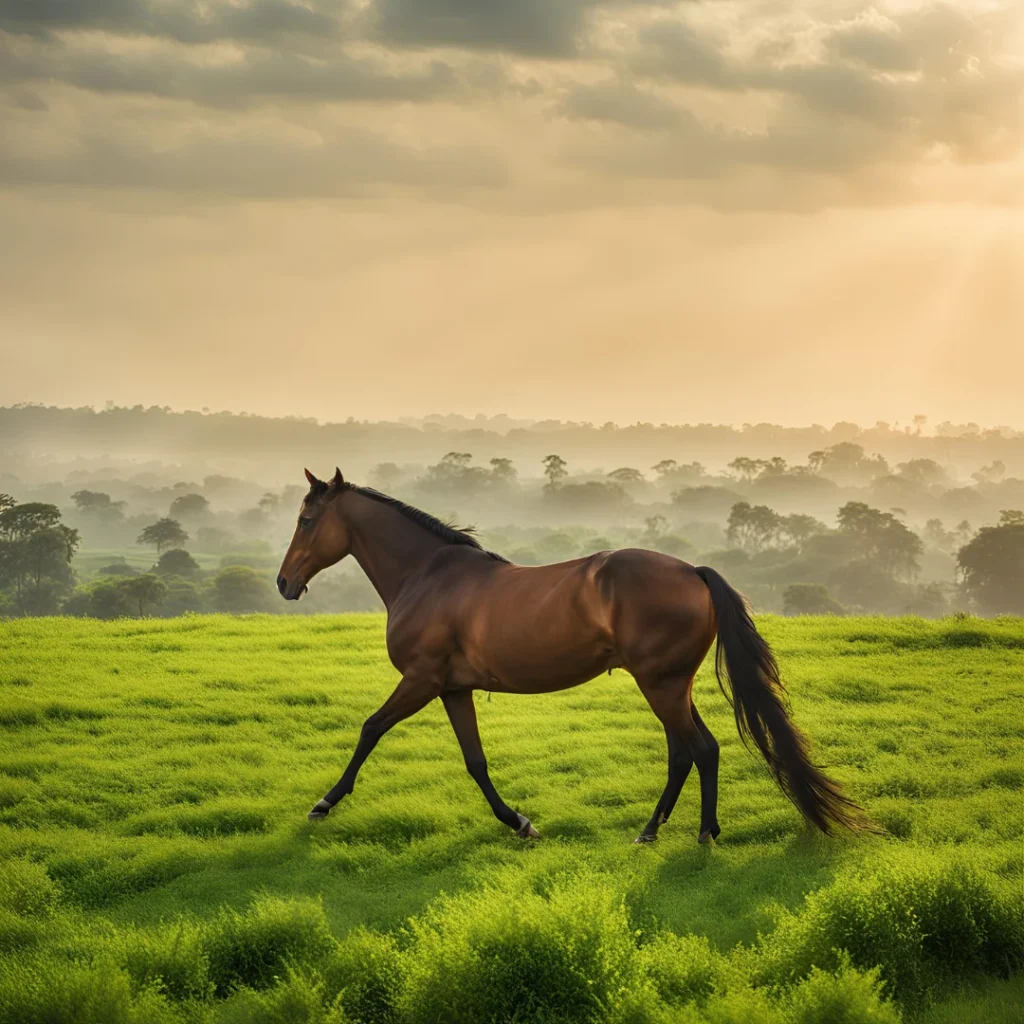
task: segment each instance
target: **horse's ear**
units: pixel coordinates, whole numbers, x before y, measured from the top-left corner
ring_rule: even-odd
[[[339,467],[336,467],[335,473],[330,483],[336,489],[340,487],[344,484],[344,479]]]
[[[320,482],[308,469],[303,469],[307,480],[311,487],[317,487]]]

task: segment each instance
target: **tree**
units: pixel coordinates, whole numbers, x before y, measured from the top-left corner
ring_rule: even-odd
[[[372,486],[386,493],[390,493],[402,477],[402,471],[396,463],[386,462],[375,465],[370,472],[370,479]]]
[[[622,467],[612,471],[607,474],[608,478],[619,484],[625,485],[643,482],[644,479],[642,473],[637,469],[630,467]]]
[[[149,573],[119,580],[116,585],[125,596],[137,607],[139,617],[145,617],[155,606],[160,604],[168,592],[167,584],[155,574]]]
[[[267,610],[272,599],[271,588],[267,581],[251,567],[235,565],[221,569],[213,580],[212,589],[213,603],[219,610],[232,613],[243,613],[263,611]]]
[[[566,461],[556,454],[552,454],[545,457],[542,461],[544,468],[544,474],[547,478],[546,489],[551,490],[557,488],[568,474]]]
[[[781,518],[779,529],[781,534],[789,538],[796,547],[801,547],[812,537],[828,531],[826,525],[812,516],[804,514],[795,513]]]
[[[957,553],[957,564],[964,589],[974,605],[985,614],[1024,614],[1024,516],[1016,510],[1006,510],[1001,515],[1000,525],[984,528]]]
[[[80,541],[79,532],[62,524],[60,510],[54,505],[36,502],[19,504],[5,495],[0,514],[0,592],[6,592],[10,602],[20,615],[43,615],[56,613],[62,599],[72,588],[74,579],[71,563]]]
[[[166,551],[162,554],[152,571],[160,576],[171,575],[187,578],[194,577],[199,571],[200,567],[193,557],[185,550],[179,548],[175,548]]]
[[[177,497],[172,501],[169,512],[169,518],[177,521],[202,518],[208,515],[210,510],[210,503],[203,495],[196,493],[188,493]]]
[[[674,459],[665,459],[660,461],[652,467],[652,471],[656,473],[660,478],[672,475],[679,465]]]
[[[727,537],[731,543],[754,552],[758,552],[771,545],[782,527],[782,517],[768,506],[763,505],[751,506],[748,502],[742,501],[733,505],[728,518]]]
[[[1006,468],[1004,463],[1000,460],[994,460],[991,464],[981,467],[979,470],[972,474],[972,478],[978,483],[994,483],[1000,480],[1004,476]]]
[[[644,542],[652,544],[667,532],[669,524],[665,516],[660,514],[656,514],[645,519],[645,530],[643,536]]]
[[[741,480],[748,483],[756,477],[767,465],[763,460],[741,456],[734,459],[728,464],[728,468]]]
[[[912,577],[919,571],[918,558],[924,549],[920,539],[891,512],[885,512],[872,508],[865,503],[853,501],[847,503],[839,509],[837,516],[840,531],[857,541],[864,559],[872,559],[880,570],[894,577]]]
[[[783,593],[783,602],[784,614],[788,616],[805,615],[845,615],[845,610],[841,604],[833,599],[824,585],[817,583],[798,583],[787,586]]]
[[[903,463],[898,464],[897,469],[900,476],[912,482],[923,486],[944,485],[950,483],[947,474],[941,465],[934,460],[927,458],[915,458]]]
[[[83,489],[73,493],[71,497],[79,511],[118,518],[123,518],[124,501],[113,501],[108,493],[100,492],[95,492]]]
[[[10,495],[5,493],[0,493],[0,513],[1,513],[13,507],[17,504],[16,500]]]
[[[881,455],[867,457],[862,446],[851,442],[840,442],[821,451],[812,452],[808,457],[808,465],[811,472],[822,474],[844,484],[860,484],[869,483],[876,478],[887,474],[889,470],[887,462]]]
[[[262,511],[265,516],[269,517],[273,515],[278,511],[280,504],[280,497],[272,492],[266,492],[260,499],[258,503],[258,508]]]
[[[167,548],[181,548],[189,540],[189,535],[176,520],[166,517],[142,530],[137,540],[138,544],[155,546],[159,556]]]
[[[508,458],[495,457],[490,459],[491,471],[492,476],[496,482],[505,485],[514,484],[517,478],[517,473],[512,459]]]

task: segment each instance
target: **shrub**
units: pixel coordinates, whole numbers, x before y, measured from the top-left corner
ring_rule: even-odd
[[[815,968],[806,979],[790,992],[787,999],[787,1021],[793,1024],[900,1024],[901,1016],[896,1008],[882,999],[877,970],[862,973],[845,963],[836,974],[830,974]]]
[[[705,937],[693,935],[678,936],[670,932],[662,932],[650,943],[641,949],[639,955],[640,968],[653,984],[661,1000],[669,1004],[678,1005],[690,1002],[703,1003],[722,985],[727,959],[712,950]]]
[[[360,1024],[390,1024],[397,1019],[397,1004],[402,981],[402,959],[395,941],[390,935],[383,935],[362,929],[357,929],[345,937],[322,969],[325,991],[329,997],[339,995],[347,1017]]]
[[[221,1007],[216,1019],[218,1024],[346,1024],[348,1019],[337,1002],[325,1006],[322,985],[314,976],[309,976],[290,970],[284,980],[265,992],[256,992],[250,989],[241,989]]]
[[[783,915],[774,933],[761,940],[761,964],[755,975],[770,982],[786,984],[808,976],[814,966],[834,971],[843,965],[842,951],[848,953],[852,965],[865,971],[878,965],[880,976],[897,999],[909,1005],[925,1002],[931,994],[980,972],[1004,976],[1024,966],[1024,911],[969,865],[962,863],[921,862],[919,851],[912,859],[891,859],[872,873],[844,873],[828,886],[809,895],[802,913]]]
[[[455,898],[442,898],[410,925],[414,944],[406,955],[407,972],[400,1005],[409,1024],[461,1024],[471,1021],[557,1022],[564,1024],[605,1021],[608,1009],[639,979],[635,946],[624,907],[613,893],[595,881],[583,878],[554,886],[547,899],[535,893],[494,888]]]
[[[203,999],[210,997],[213,988],[209,974],[209,958],[203,949],[202,934],[197,926],[181,921],[176,927],[147,932],[131,933],[125,944],[124,965],[137,986],[158,988],[176,1000]]]
[[[126,972],[109,963],[70,963],[62,958],[49,961],[20,959],[6,963],[0,976],[0,1019],[6,1024],[177,1024],[179,1018],[161,994],[148,988],[135,992]]]
[[[209,961],[209,976],[218,997],[228,995],[235,987],[268,988],[290,965],[324,960],[335,950],[336,943],[329,930],[322,906],[317,902],[306,900],[286,900],[263,895],[244,914],[226,908],[206,927],[203,942],[204,951]]]

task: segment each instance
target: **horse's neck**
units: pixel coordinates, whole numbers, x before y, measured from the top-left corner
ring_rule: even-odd
[[[344,517],[350,533],[352,554],[370,581],[385,605],[389,609],[409,577],[415,574],[444,542],[391,507],[358,494],[347,495]]]

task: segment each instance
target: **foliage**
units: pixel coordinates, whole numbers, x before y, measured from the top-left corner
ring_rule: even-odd
[[[828,589],[821,584],[796,583],[787,587],[783,593],[784,614],[789,615],[845,615],[845,609],[829,595]]]
[[[271,587],[263,576],[249,566],[233,565],[224,568],[214,577],[211,586],[213,604],[218,610],[236,613],[256,612],[265,610],[273,599]]]
[[[189,535],[177,520],[165,517],[144,528],[137,539],[138,544],[155,546],[159,556],[165,549],[174,548],[181,548],[189,540]]]
[[[71,563],[80,542],[79,532],[61,523],[61,512],[56,506],[37,502],[18,504],[5,495],[0,518],[0,608],[7,604],[19,615],[40,615],[55,614],[63,597],[73,588],[74,578]]]
[[[186,550],[175,548],[166,551],[161,555],[153,569],[154,572],[160,575],[173,575],[187,578],[194,577],[198,574],[200,567],[193,557]]]
[[[1024,516],[1014,510],[1003,512],[999,526],[983,527],[975,538],[961,548],[957,555],[957,565],[962,577],[964,589],[977,608],[985,614],[1018,614],[1024,611]]]

